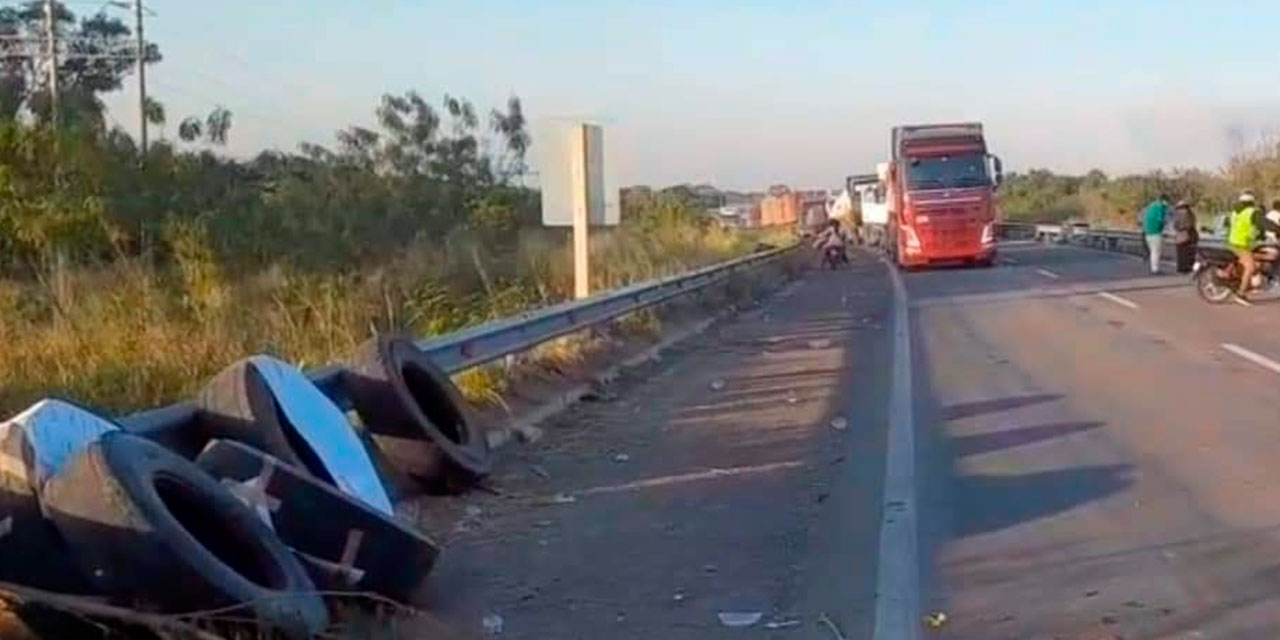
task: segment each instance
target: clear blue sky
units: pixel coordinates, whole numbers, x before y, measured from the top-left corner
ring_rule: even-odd
[[[236,114],[230,151],[244,156],[263,148],[294,149],[300,140],[331,144],[335,129],[368,123],[381,93],[412,88],[435,100],[447,92],[474,100],[483,110],[519,94],[531,118],[582,113],[603,121],[625,183],[711,182],[740,189],[782,182],[807,186],[835,186],[845,174],[869,171],[886,151],[889,126],[910,121],[977,119],[987,123],[991,146],[1014,171],[1039,166],[1078,172],[1096,166],[1112,172],[1192,165],[1215,168],[1238,146],[1280,130],[1280,2],[1148,0],[894,1],[844,2],[814,0],[150,0],[149,34],[166,57],[149,71],[153,93],[169,107],[171,136],[180,117],[224,104]],[[131,80],[124,95],[110,97],[112,116],[132,131],[136,116]]]

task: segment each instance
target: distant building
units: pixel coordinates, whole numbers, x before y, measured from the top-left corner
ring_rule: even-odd
[[[758,225],[758,208],[749,202],[744,203],[725,205],[715,210],[715,219],[719,225],[730,228],[749,228]]]

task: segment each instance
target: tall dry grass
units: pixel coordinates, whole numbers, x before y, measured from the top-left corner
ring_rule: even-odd
[[[45,277],[24,281],[0,280],[0,414],[10,415],[43,396],[60,396],[111,412],[125,412],[164,404],[190,395],[221,368],[247,354],[269,352],[305,367],[339,361],[377,331],[402,330],[421,336],[435,335],[566,299],[572,290],[572,264],[563,233],[531,229],[503,247],[464,233],[396,252],[374,265],[317,272],[276,266],[242,272],[220,264],[199,227],[176,227],[169,238],[174,254],[161,267],[145,259],[121,259],[93,269],[56,267]],[[683,271],[750,252],[761,236],[689,225],[668,225],[650,229],[620,228],[598,233],[593,239],[593,289],[604,290]],[[501,392],[501,373],[482,369],[464,378],[464,390],[477,399],[490,398]]]

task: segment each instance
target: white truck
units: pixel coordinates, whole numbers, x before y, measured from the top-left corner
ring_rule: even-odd
[[[889,234],[888,228],[891,218],[891,206],[887,194],[888,163],[877,163],[876,174],[851,176],[847,179],[846,190],[858,203],[860,208],[863,240],[869,246],[884,247]]]

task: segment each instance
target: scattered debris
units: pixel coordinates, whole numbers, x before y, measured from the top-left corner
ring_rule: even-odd
[[[935,611],[925,616],[924,621],[926,625],[931,629],[939,629],[947,623],[948,617],[945,612],[939,611]]]
[[[554,495],[551,499],[551,504],[571,504],[576,502],[577,500],[576,496],[568,493],[561,492]]]
[[[534,526],[538,528],[546,528],[552,526],[554,523],[550,520],[541,520],[534,523]]]
[[[719,620],[722,625],[728,627],[747,627],[752,626],[759,622],[763,616],[762,612],[756,611],[754,612],[720,612],[718,615]]]
[[[486,636],[498,636],[503,632],[504,626],[504,620],[499,614],[487,614],[482,619],[482,627],[483,631]]]
[[[712,574],[717,572],[718,570],[717,566],[713,564],[705,564],[703,568],[704,573]]]
[[[630,461],[630,457],[629,454],[623,453],[619,453],[612,457],[615,463],[625,463]]]
[[[542,439],[544,433],[541,428],[534,426],[527,426],[514,429],[519,442],[526,444],[532,444],[537,442]]]
[[[765,624],[764,627],[771,630],[791,628],[801,625],[801,621],[796,619],[788,619],[784,620],[772,621]]]
[[[1102,616],[1100,620],[1102,624],[1110,626],[1110,625],[1114,625],[1118,622],[1116,618],[1112,616]]]
[[[1099,592],[1098,590],[1092,590],[1085,592],[1084,596],[1087,598],[1091,598],[1096,596],[1100,593]]]
[[[676,592],[673,596],[673,601],[678,603],[684,601],[687,597],[685,593],[681,592]]]
[[[798,403],[799,399],[793,390],[788,391],[788,396],[787,400],[788,404],[794,404]]]
[[[830,421],[830,426],[835,429],[841,431],[846,429],[848,425],[847,419],[842,416],[837,416]]]
[[[503,492],[486,480],[481,480],[474,485],[474,489],[492,495],[499,496],[503,495]]]
[[[465,513],[466,517],[471,518],[478,518],[482,514],[482,510],[480,507],[473,505],[468,505],[465,509]]]
[[[1145,604],[1141,602],[1133,600],[1124,602],[1124,606],[1131,608],[1140,609],[1145,608]]]
[[[618,398],[617,394],[602,387],[596,387],[581,396],[580,400],[584,402],[612,402]]]
[[[546,469],[539,465],[531,465],[530,470],[533,474],[545,479],[550,479],[550,474]]]
[[[816,339],[814,340],[810,340],[808,344],[811,349],[823,349],[828,348],[832,345],[832,341],[829,339]]]
[[[815,502],[820,504],[824,502],[829,497],[829,493],[823,492],[816,497]]]
[[[721,379],[718,379],[711,381],[709,387],[714,391],[719,391],[724,389],[726,385],[725,381]]]
[[[818,621],[828,627],[834,636],[835,640],[848,640],[839,627],[832,621],[825,612],[819,615]]]

